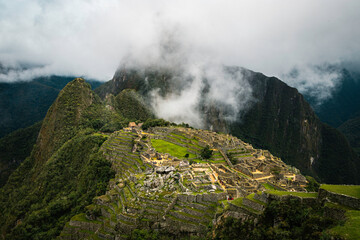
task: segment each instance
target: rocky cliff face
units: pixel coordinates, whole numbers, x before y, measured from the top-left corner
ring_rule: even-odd
[[[253,88],[253,93],[257,101],[247,112],[242,119],[231,124],[231,131],[234,135],[241,136],[256,145],[269,149],[282,157],[287,163],[292,164],[298,167],[303,171],[310,172],[312,164],[320,158],[321,132],[321,123],[316,116],[309,105],[298,92],[297,90],[288,86],[284,83],[274,77],[270,78],[258,73],[248,72],[248,78],[250,83]]]
[[[354,149],[357,153],[359,156],[360,154],[360,112],[356,114],[359,116],[350,119],[345,122],[338,127],[338,130],[342,132],[346,137],[349,141],[350,144]]]
[[[252,89],[252,96],[254,101],[245,108],[246,113],[242,112],[237,120],[229,122],[224,119],[223,109],[220,105],[207,103],[203,98],[199,103],[199,109],[205,122],[205,128],[211,129],[215,131],[228,132],[262,148],[268,149],[281,157],[284,161],[297,167],[306,174],[310,174],[317,177],[322,181],[337,183],[358,183],[360,179],[358,172],[360,168],[360,161],[351,148],[347,147],[347,140],[336,130],[323,124],[318,118],[310,106],[296,89],[290,87],[275,77],[268,77],[260,73],[256,73],[246,69],[228,66],[227,71],[232,72],[240,72],[249,83]],[[145,97],[149,97],[148,93],[155,88],[160,88],[159,93],[163,96],[180,88],[178,78],[175,81],[170,72],[154,70],[137,71],[133,70],[118,70],[113,79],[98,88],[97,93],[103,97],[110,93],[115,94],[126,88],[131,88],[136,90]],[[342,154],[327,154],[327,149],[333,152],[342,152]],[[323,166],[328,164],[333,167],[327,168]],[[338,174],[342,177],[333,177]],[[331,132],[333,137],[328,137]]]

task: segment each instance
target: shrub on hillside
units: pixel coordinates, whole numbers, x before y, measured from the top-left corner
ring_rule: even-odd
[[[142,126],[142,129],[145,130],[146,130],[151,127],[162,126],[169,126],[170,124],[171,123],[163,119],[147,119]]]
[[[212,155],[213,151],[213,150],[210,149],[209,145],[208,145],[204,148],[203,148],[200,154],[203,159],[210,159]]]

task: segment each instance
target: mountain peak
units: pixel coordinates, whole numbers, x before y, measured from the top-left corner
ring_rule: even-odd
[[[82,78],[76,78],[67,84],[64,89],[60,91],[59,95],[55,101],[49,109],[45,118],[37,140],[37,148],[36,155],[37,162],[45,162],[52,154],[55,151],[66,141],[76,134],[76,128],[80,122],[82,111],[92,104],[95,98],[95,94],[91,90],[90,85]]]

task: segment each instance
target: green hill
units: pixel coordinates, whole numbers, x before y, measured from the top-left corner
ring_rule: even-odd
[[[58,97],[49,110],[42,124],[40,132],[31,154],[12,174],[0,193],[0,222],[2,235],[7,239],[27,239],[32,238],[51,239],[58,235],[66,221],[90,202],[95,195],[103,193],[109,180],[113,174],[110,168],[111,164],[100,157],[99,149],[102,143],[106,140],[108,136],[94,133],[94,129],[88,126],[101,116],[105,109],[99,98],[91,91],[90,86],[82,79],[76,79],[71,82],[60,92]],[[102,118],[105,122],[107,119]]]

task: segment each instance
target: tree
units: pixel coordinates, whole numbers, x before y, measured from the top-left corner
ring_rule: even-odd
[[[203,159],[210,159],[212,155],[213,152],[214,151],[210,149],[210,148],[208,144],[204,149],[203,148],[200,154]]]

